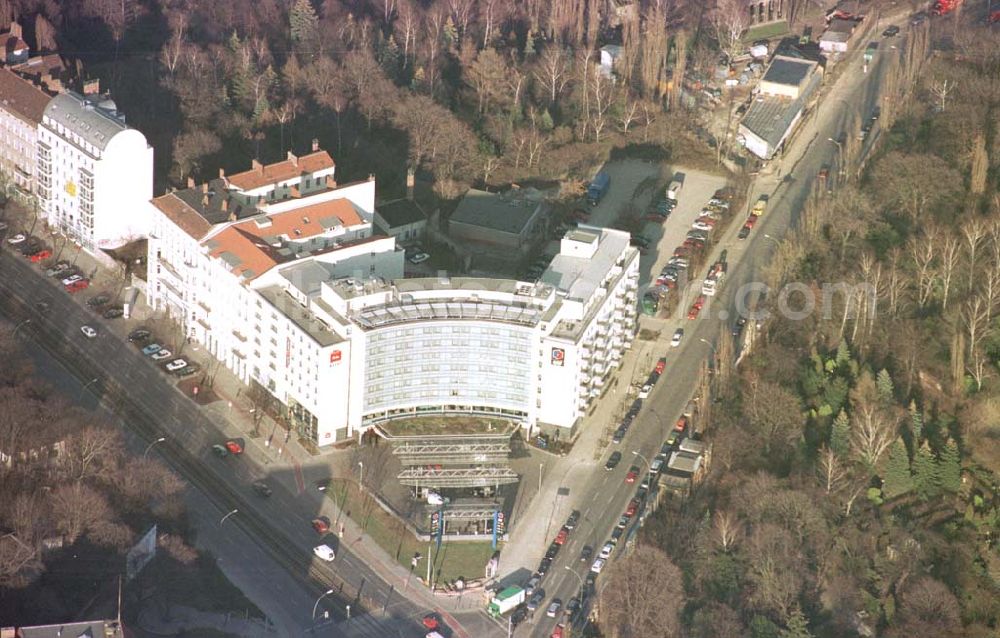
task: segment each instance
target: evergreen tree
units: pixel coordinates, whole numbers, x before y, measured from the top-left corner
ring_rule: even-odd
[[[525,44],[523,52],[525,59],[527,59],[537,54],[535,43],[535,37],[533,32],[530,28],[526,36]]]
[[[544,109],[540,117],[540,128],[544,131],[551,131],[554,127],[554,123],[551,115],[547,109]]]
[[[839,368],[848,363],[851,358],[851,353],[848,346],[845,341],[841,341],[838,347],[835,359],[836,365]]]
[[[319,37],[318,18],[311,0],[296,0],[289,12],[291,39],[296,51],[303,52],[315,53],[315,46],[318,42]]]
[[[876,381],[876,385],[880,401],[887,406],[892,403],[894,395],[894,386],[890,375],[887,370],[883,368],[877,375]]]
[[[808,628],[808,620],[801,610],[796,608],[791,611],[786,622],[786,628],[779,633],[780,638],[812,638],[812,635]]]
[[[910,418],[910,428],[912,449],[916,450],[919,445],[922,438],[923,422],[923,416],[917,407],[915,401],[911,400],[909,408]]]
[[[846,458],[850,450],[850,421],[845,411],[842,409],[834,420],[831,428],[830,441],[830,447],[836,454],[842,458]]]
[[[849,392],[849,386],[846,380],[840,376],[836,376],[828,381],[823,392],[823,399],[826,404],[829,405],[832,412],[836,412],[842,409],[847,399]]]
[[[457,29],[450,15],[449,15],[446,20],[442,33],[442,37],[446,46],[450,48],[457,45],[458,37]]]
[[[379,62],[389,77],[393,79],[397,78],[400,67],[400,63],[401,53],[393,35],[390,35],[387,40],[382,40],[377,53]]]
[[[915,451],[912,463],[914,491],[923,499],[929,499],[939,494],[941,489],[941,480],[939,464],[926,441]]]
[[[889,449],[885,466],[882,472],[883,484],[882,491],[886,499],[891,499],[911,491],[914,487],[914,481],[911,475],[909,458],[905,445],[898,437]]]
[[[949,492],[957,493],[961,487],[961,460],[959,450],[955,441],[949,438],[939,456],[939,470],[940,484],[942,489]]]

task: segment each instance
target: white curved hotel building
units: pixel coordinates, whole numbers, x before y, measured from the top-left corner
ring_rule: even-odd
[[[635,336],[639,258],[625,231],[585,227],[569,232],[561,241],[560,252],[537,283],[466,277],[403,278],[404,255],[391,238],[372,236],[374,181],[339,187],[332,179],[332,160],[321,151],[312,161],[314,170],[329,170],[320,190],[268,204],[266,195],[252,210],[222,218],[199,212],[199,202],[211,207],[221,191],[237,189],[214,180],[213,188],[196,187],[153,200],[154,233],[150,240],[148,301],[155,307],[168,310],[185,324],[189,333],[246,382],[261,383],[288,409],[302,432],[322,446],[355,437],[373,425],[400,416],[427,414],[469,414],[503,417],[533,428],[570,434]],[[314,177],[301,172],[294,179],[303,181]]]

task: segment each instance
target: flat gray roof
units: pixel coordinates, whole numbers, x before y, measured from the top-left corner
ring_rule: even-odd
[[[763,81],[790,86],[799,86],[802,82],[812,71],[816,64],[812,61],[804,60],[781,56],[776,56],[770,65],[763,78]]]
[[[271,286],[257,289],[258,293],[274,307],[287,317],[300,329],[307,334],[322,347],[328,346],[345,341],[339,335],[331,330],[316,318],[314,314],[287,293],[279,286]]]
[[[536,213],[542,201],[540,192],[528,190],[496,194],[471,188],[465,195],[452,215],[449,221],[485,228],[499,232],[518,235],[524,230]]]
[[[380,217],[388,224],[390,228],[395,228],[419,222],[426,221],[427,217],[423,210],[418,203],[413,200],[404,198],[383,203],[376,206],[376,210]]]
[[[569,299],[584,301],[590,298],[603,281],[612,267],[625,250],[629,247],[629,234],[623,231],[586,226],[582,226],[576,230],[570,231],[569,238],[584,241],[596,235],[598,239],[598,246],[592,258],[569,256],[561,253],[554,258],[539,280],[554,287],[558,290],[564,292]]]
[[[768,142],[772,149],[778,145],[787,130],[801,110],[802,106],[801,101],[783,97],[759,97],[753,103],[744,116],[741,124],[762,139]]]

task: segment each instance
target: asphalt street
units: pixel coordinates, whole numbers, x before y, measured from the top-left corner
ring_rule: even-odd
[[[670,335],[677,326],[686,328],[682,346],[653,354],[653,359],[666,355],[667,367],[621,445],[611,447],[623,453],[622,461],[614,471],[602,470],[607,455],[592,465],[583,485],[573,484],[574,491],[585,496],[586,507],[582,508],[582,520],[558,554],[541,584],[545,592],[544,602],[515,633],[520,636],[549,637],[560,619],[547,618],[544,610],[555,597],[564,604],[578,594],[594,559],[582,563],[580,553],[585,544],[592,547],[596,557],[639,486],[624,482],[629,466],[639,465],[643,477],[669,431],[694,393],[700,368],[711,353],[723,325],[731,325],[737,314],[736,294],[746,283],[760,280],[759,271],[765,265],[778,240],[796,222],[805,200],[811,196],[815,179],[822,166],[836,166],[837,147],[827,139],[858,132],[843,130],[852,113],[840,103],[851,105],[865,118],[879,100],[878,91],[885,65],[882,52],[865,74],[861,70],[861,55],[844,63],[847,67],[818,109],[804,122],[780,164],[784,176],[764,175],[757,179],[749,203],[765,192],[771,196],[767,210],[746,241],[735,238],[741,224],[739,216],[716,244],[713,260],[722,249],[728,250],[729,273],[720,294],[711,299],[697,320],[675,319],[660,322],[665,333]],[[505,575],[504,582],[526,582],[534,565]],[[685,298],[697,297],[700,280],[693,282]],[[619,542],[611,561],[623,555],[623,542]],[[595,588],[598,594],[604,584],[598,575]],[[575,619],[577,628],[586,620],[583,613]],[[682,303],[677,317],[686,313],[686,305]],[[538,539],[543,550],[548,539]],[[631,525],[638,524],[634,516]]]

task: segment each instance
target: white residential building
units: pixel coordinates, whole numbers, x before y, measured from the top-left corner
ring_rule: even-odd
[[[88,251],[116,247],[135,239],[145,237],[149,230],[148,203],[152,196],[153,170],[153,150],[141,132],[128,127],[113,101],[105,97],[68,92],[56,96],[46,106],[38,132],[38,195],[40,211],[47,217],[49,224],[80,243]]]
[[[0,68],[0,160],[0,169],[8,186],[13,187],[25,195],[34,194],[36,177],[37,133],[45,108],[52,97],[6,68]]]
[[[332,162],[322,190],[268,205],[266,196],[252,209],[234,207],[235,189],[217,181],[155,199],[149,259],[149,302],[182,318],[188,332],[242,379],[266,387],[290,413],[302,433],[322,446],[355,437],[376,424],[396,417],[429,413],[498,416],[550,431],[571,432],[630,343],[635,331],[639,258],[624,231],[582,227],[563,238],[560,252],[538,284],[488,278],[404,278],[404,258],[393,237],[373,236],[374,180],[338,187],[332,179]],[[314,173],[302,172],[298,178],[314,180]]]

